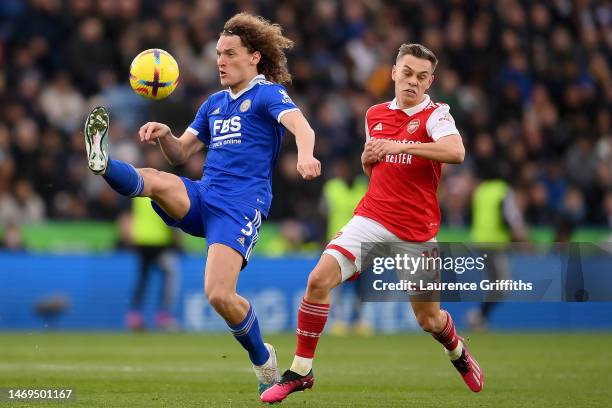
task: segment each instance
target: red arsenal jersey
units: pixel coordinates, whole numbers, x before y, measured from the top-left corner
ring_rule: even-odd
[[[437,198],[437,190],[441,172],[441,163],[407,154],[388,155],[373,165],[369,189],[356,208],[355,214],[370,218],[380,223],[402,240],[418,242],[425,242],[435,237],[438,233],[440,221],[440,211]],[[437,141],[439,138],[459,133],[449,112],[449,105],[442,103],[435,103],[425,94],[425,100],[416,106],[403,110],[397,107],[396,100],[372,106],[366,113],[366,137],[392,140],[403,143],[424,143]]]

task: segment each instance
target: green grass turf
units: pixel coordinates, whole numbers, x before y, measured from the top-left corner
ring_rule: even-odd
[[[482,334],[470,334],[470,347],[484,369],[486,379],[484,392],[475,395],[468,390],[437,344],[426,334],[362,337],[334,337],[327,335],[321,339],[315,367],[316,381],[314,390],[290,395],[282,407],[556,407],[612,407],[612,333],[561,333],[522,334],[510,333]],[[257,400],[256,383],[245,353],[229,335],[74,333],[0,333],[0,387],[25,388],[73,388],[76,400],[69,402],[12,403],[11,406],[58,407],[234,407],[263,406]],[[277,348],[282,369],[288,368],[294,349],[294,335],[266,336]]]

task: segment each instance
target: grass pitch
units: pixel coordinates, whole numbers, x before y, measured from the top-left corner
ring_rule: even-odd
[[[333,337],[327,334],[321,339],[315,364],[315,385],[312,391],[290,395],[282,407],[556,407],[609,407],[612,402],[612,333],[532,334],[499,333],[483,334],[471,334],[469,344],[485,372],[485,389],[479,394],[470,393],[438,345],[426,334],[362,337]],[[0,406],[68,407],[262,407],[256,392],[257,385],[245,352],[229,335],[166,334],[50,333],[0,333],[0,388],[37,388],[72,388],[75,399],[70,402],[0,402]],[[283,371],[290,364],[295,342],[293,335],[265,336],[277,349]]]

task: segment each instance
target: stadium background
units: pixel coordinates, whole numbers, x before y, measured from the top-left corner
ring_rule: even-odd
[[[136,144],[135,131],[148,119],[167,123],[180,135],[205,97],[218,88],[215,46],[223,21],[238,11],[250,11],[280,23],[295,45],[288,58],[293,81],[288,90],[311,123],[317,135],[316,154],[323,164],[324,176],[313,182],[303,182],[295,170],[296,154],[292,135],[287,136],[274,178],[274,200],[269,220],[264,224],[255,254],[261,257],[281,257],[279,269],[287,256],[301,256],[305,262],[290,272],[297,288],[328,236],[328,209],[323,199],[326,182],[344,172],[350,178],[360,173],[359,157],[364,142],[363,117],[368,106],[392,98],[392,84],[389,74],[399,43],[421,41],[438,55],[440,62],[430,94],[433,99],[449,103],[467,149],[466,163],[445,167],[439,191],[443,220],[439,241],[470,242],[472,193],[482,180],[501,177],[512,186],[519,207],[529,226],[530,241],[551,242],[565,233],[575,241],[598,242],[609,240],[612,221],[612,136],[610,110],[612,79],[610,72],[610,9],[603,3],[584,1],[527,2],[509,1],[368,2],[357,1],[276,2],[162,1],[14,0],[0,4],[0,232],[4,249],[0,256],[5,289],[25,282],[40,281],[36,274],[58,260],[43,254],[63,254],[67,266],[75,257],[127,257],[116,284],[128,297],[135,269],[122,220],[130,210],[130,201],[114,193],[101,179],[88,173],[81,133],[82,120],[91,107],[101,103],[109,107],[112,115],[112,155],[128,161],[199,179],[203,157],[192,157],[186,165],[170,169],[156,148]],[[181,85],[165,102],[150,102],[132,93],[126,78],[130,61],[141,49],[161,47],[174,54],[181,68]],[[73,287],[77,281],[95,273],[84,266],[77,277],[55,278],[38,292],[30,290],[30,299],[3,297],[5,311],[0,327],[20,327],[26,320],[14,317],[12,309],[63,291],[61,285],[68,285],[69,298],[80,292]],[[203,254],[203,242],[182,235],[178,246],[184,250],[182,274],[199,276],[203,267],[192,260]],[[22,269],[34,274],[26,281],[21,273],[12,282],[9,273]],[[117,314],[111,328],[122,326]],[[126,306],[127,299],[117,298],[118,305]],[[56,270],[76,270],[59,265]],[[23,266],[35,259],[29,270]]]
[[[247,373],[243,352],[225,333],[219,336],[199,333],[226,330],[201,294],[204,242],[180,235],[180,278],[175,312],[179,327],[199,334],[158,334],[151,336],[98,332],[123,330],[139,263],[125,235],[125,220],[131,205],[87,171],[81,127],[89,108],[102,103],[111,109],[112,155],[139,165],[147,164],[198,179],[203,158],[195,156],[183,167],[171,170],[155,148],[136,144],[135,130],[147,120],[163,121],[180,135],[207,94],[219,88],[215,62],[215,43],[223,21],[238,11],[250,11],[280,23],[296,44],[288,59],[294,82],[287,88],[317,133],[316,155],[323,164],[323,177],[314,182],[303,182],[295,170],[296,158],[292,135],[287,135],[274,178],[274,201],[269,220],[263,226],[253,262],[241,277],[240,290],[254,301],[265,333],[288,332],[295,327],[296,302],[328,233],[325,186],[334,176],[360,174],[359,156],[364,142],[363,115],[368,106],[393,97],[389,72],[401,42],[423,42],[440,58],[431,97],[449,103],[466,146],[466,162],[445,167],[439,191],[443,220],[439,241],[471,242],[472,194],[482,181],[492,177],[504,178],[512,187],[529,229],[529,241],[546,243],[561,239],[596,243],[610,241],[612,221],[612,76],[611,72],[612,12],[608,1],[570,0],[533,1],[453,0],[444,1],[326,0],[313,1],[3,0],[0,9],[0,386],[74,386],[78,393],[75,406],[216,406],[246,406],[255,402],[251,375]],[[478,396],[480,406],[605,406],[609,403],[611,303],[553,303],[504,303],[493,313],[490,334],[470,333],[472,345],[489,377],[486,392]],[[366,304],[365,316],[380,336],[347,338],[324,336],[316,369],[321,382],[313,396],[296,396],[285,404],[308,402],[313,406],[427,406],[469,406],[475,403],[443,359],[425,336],[402,333],[418,329],[411,312],[403,303]],[[140,50],[154,47],[164,48],[175,56],[181,69],[181,84],[166,101],[150,102],[132,93],[127,80],[129,63]],[[293,334],[266,335],[279,348],[283,367],[293,348]],[[147,325],[153,321],[160,278],[155,274],[145,305]],[[463,333],[469,304],[447,304]]]

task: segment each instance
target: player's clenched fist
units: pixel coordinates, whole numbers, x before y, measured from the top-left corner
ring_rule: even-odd
[[[297,170],[300,174],[305,180],[311,180],[321,175],[321,162],[312,156],[303,158],[298,157]]]
[[[366,142],[362,156],[362,163],[365,165],[369,165],[373,164],[378,161],[378,157],[374,151],[373,148],[375,139],[370,139],[370,140]]]
[[[392,154],[396,154],[403,153],[405,145],[394,141],[382,139],[374,139],[372,145],[373,154],[374,153],[378,159],[382,159],[385,155]]]
[[[139,129],[139,133],[140,141],[146,143],[155,144],[157,139],[163,138],[167,136],[171,135],[171,131],[169,127],[163,123],[153,122],[148,122]]]

